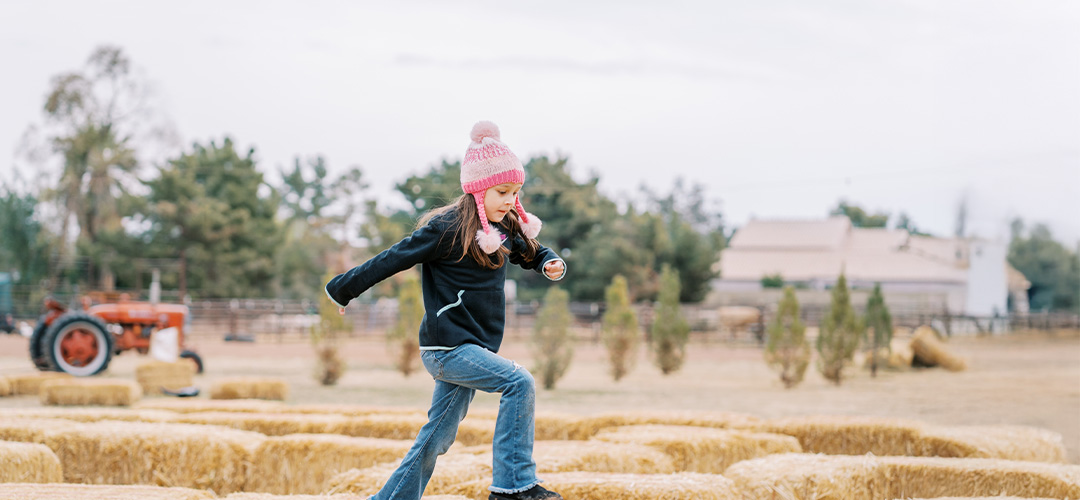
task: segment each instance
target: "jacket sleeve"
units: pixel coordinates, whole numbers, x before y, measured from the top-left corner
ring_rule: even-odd
[[[558,278],[552,280],[559,281],[566,275],[565,262],[554,251],[547,247],[541,245],[532,260],[527,260],[523,253],[527,247],[527,243],[520,236],[516,236],[511,247],[510,262],[519,266],[525,269],[530,269],[547,276],[543,269],[544,265],[553,260],[557,260],[563,262],[564,268],[564,273]]]
[[[346,307],[350,301],[363,293],[376,284],[394,275],[415,265],[432,260],[439,255],[438,251],[446,226],[445,222],[439,222],[434,220],[364,263],[342,274],[336,276],[325,285],[326,294],[338,307]]]

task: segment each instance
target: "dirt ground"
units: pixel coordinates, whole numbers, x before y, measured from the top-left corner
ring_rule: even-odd
[[[616,384],[608,375],[603,348],[590,343],[578,344],[572,366],[554,390],[538,390],[537,411],[557,411],[583,414],[619,410],[677,409],[735,411],[766,417],[812,414],[863,415],[911,418],[938,424],[1006,424],[1042,427],[1062,434],[1072,463],[1080,463],[1080,336],[1073,334],[1034,334],[989,338],[956,338],[950,342],[951,349],[969,361],[969,369],[958,374],[935,368],[898,372],[881,372],[873,379],[866,370],[851,370],[842,386],[833,386],[811,368],[803,385],[787,390],[763,362],[759,347],[697,342],[691,343],[683,370],[663,377],[642,352],[634,372]],[[301,341],[283,342],[261,339],[254,343],[226,343],[217,338],[202,337],[189,342],[204,358],[208,370],[195,381],[206,393],[215,379],[237,376],[271,376],[285,378],[291,385],[290,403],[334,403],[405,406],[427,409],[433,382],[417,361],[418,372],[406,377],[393,370],[384,342],[375,340],[353,340],[342,347],[349,369],[337,386],[322,387],[313,379],[314,357],[310,345]],[[0,335],[0,375],[33,371],[27,355],[27,339],[14,335]],[[147,358],[129,352],[114,358],[108,375],[133,378],[135,366]],[[531,361],[528,346],[524,341],[507,341],[501,353],[529,368]],[[0,407],[24,407],[40,405],[34,396],[0,397]],[[479,394],[473,407],[497,409],[498,396]]]

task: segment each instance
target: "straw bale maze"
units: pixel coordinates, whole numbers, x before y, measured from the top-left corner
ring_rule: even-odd
[[[905,419],[829,416],[764,419],[740,413],[644,411],[586,415],[542,413],[537,417],[535,457],[544,484],[570,500],[704,499],[839,500],[962,498],[1033,498],[1080,499],[1080,466],[1069,464],[1061,435],[1037,428],[1008,426],[941,426]],[[51,499],[151,499],[172,500],[361,499],[377,490],[409,447],[413,436],[425,420],[423,409],[335,405],[293,405],[267,400],[148,399],[126,407],[0,408],[0,500]],[[462,422],[458,443],[440,460],[424,498],[445,500],[486,499],[491,473],[491,444],[495,413],[478,409]],[[99,404],[110,397],[124,399],[139,387],[86,386],[81,400]],[[31,390],[31,381],[15,380],[21,390]],[[43,382],[36,389],[45,390],[56,382]],[[61,391],[47,397],[64,397]]]

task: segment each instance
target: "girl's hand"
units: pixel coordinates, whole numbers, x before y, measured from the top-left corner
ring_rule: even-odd
[[[544,269],[545,274],[551,279],[555,280],[560,278],[563,274],[565,270],[564,263],[560,260],[552,260],[545,264]]]
[[[343,307],[339,307],[338,311],[340,315],[345,315],[345,308]]]

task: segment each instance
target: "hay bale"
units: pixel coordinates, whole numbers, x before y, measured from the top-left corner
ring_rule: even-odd
[[[910,338],[904,338],[894,337],[890,342],[890,352],[887,361],[887,367],[894,369],[903,370],[911,368],[914,355],[911,345]]]
[[[685,426],[659,425],[640,425],[606,429],[597,434],[594,439],[616,443],[634,443],[650,446],[670,456],[677,470],[684,472],[721,473],[733,463],[770,454],[803,451],[797,439],[791,436],[743,431]]]
[[[720,475],[695,473],[657,474],[634,474],[577,472],[548,473],[541,476],[545,488],[560,494],[567,500],[690,500],[745,500],[732,481]],[[457,493],[474,499],[487,497],[490,479],[460,483],[452,489]]]
[[[212,490],[219,493],[229,493],[242,490],[254,450],[267,438],[259,434],[218,427],[181,424],[103,421],[94,423],[79,423],[65,422],[64,428],[44,430],[39,441],[53,450],[61,461],[65,482],[92,484],[162,484]]]
[[[93,422],[105,420],[155,422],[166,422],[173,421],[177,415],[175,413],[159,410],[139,410],[119,408],[19,408],[15,409],[0,409],[0,418],[37,418],[60,419],[82,422]]]
[[[71,378],[47,380],[41,384],[39,395],[42,405],[89,405],[112,406],[129,406],[142,397],[142,391],[138,384],[130,380],[87,378]]]
[[[593,420],[582,416],[549,412],[535,414],[535,437],[536,441],[545,440],[586,440],[592,437],[599,429]]]
[[[223,400],[210,400],[194,398],[184,398],[182,399],[160,399],[140,401],[135,407],[139,409],[148,409],[163,410],[180,413],[219,412],[254,413],[282,413],[291,407],[281,402],[253,399]]]
[[[952,353],[938,337],[937,333],[930,327],[923,326],[916,330],[910,344],[915,359],[921,364],[928,366],[941,366],[950,371],[961,371],[966,369],[966,360]]]
[[[195,366],[189,361],[166,362],[155,360],[141,362],[135,369],[135,378],[145,394],[150,395],[162,394],[162,388],[173,390],[191,386],[195,372]]]
[[[6,417],[0,419],[0,441],[15,441],[33,443],[40,443],[47,433],[54,430],[61,430],[69,427],[73,424],[71,420],[40,418],[22,418]]]
[[[1054,462],[1066,462],[1066,451],[1061,436],[1047,430],[1016,426],[935,426],[916,421],[892,418],[852,416],[802,416],[766,420],[760,427],[762,431],[795,436],[806,452],[839,455],[859,455],[869,453],[880,456],[935,456],[961,458],[994,458]]]
[[[367,496],[349,495],[281,495],[265,493],[235,493],[224,497],[224,500],[366,500]],[[423,497],[428,499],[431,497]]]
[[[804,454],[785,454],[744,461],[734,465],[725,472],[725,476],[733,480],[748,498],[796,500],[828,498],[839,500],[870,500],[914,497],[1011,495],[1025,497],[1080,498],[1080,466],[987,459],[920,457],[837,456]]]
[[[60,461],[50,448],[40,444],[17,442],[0,441],[0,483],[53,483],[62,482],[63,476]]]
[[[197,412],[178,415],[174,418],[174,422],[201,425],[214,425],[228,427],[241,430],[257,432],[270,436],[281,436],[291,434],[344,434],[345,424],[350,420],[346,417],[335,415],[303,415],[268,413],[214,412]]]
[[[347,418],[342,428],[338,433],[351,436],[362,437],[372,437],[388,439],[403,439],[412,440],[417,436],[421,428],[429,419],[423,415],[370,415]],[[456,441],[465,446],[491,443],[494,435],[494,422],[487,420],[472,420],[466,419],[459,423]]]
[[[650,446],[633,443],[615,443],[596,440],[588,441],[561,440],[539,441],[534,442],[533,458],[540,473],[559,472],[607,472],[649,474],[673,473],[677,470],[671,457]],[[458,449],[462,453],[471,453],[483,457],[489,464],[493,459],[493,454],[490,444]]]
[[[9,396],[11,395],[13,391],[11,382],[6,377],[0,376],[0,397]]]
[[[412,445],[411,441],[353,437],[328,434],[293,434],[286,436],[269,438],[256,450],[245,490],[281,494],[316,494],[326,490],[334,476],[351,469],[362,469],[378,464],[398,460],[405,455]]]
[[[40,385],[46,381],[61,378],[69,379],[74,377],[68,374],[59,372],[33,372],[33,373],[10,375],[5,375],[11,385],[11,395],[39,395]]]
[[[278,378],[250,377],[235,377],[217,381],[211,386],[210,398],[221,400],[244,399],[256,399],[284,401],[288,397],[289,387],[285,380]]]
[[[435,468],[424,492],[429,495],[451,495],[460,494],[455,488],[461,483],[485,481],[490,485],[492,470],[490,461],[479,455],[460,453],[448,453],[437,459]],[[330,494],[346,493],[364,495],[374,495],[385,483],[400,464],[400,460],[363,469],[354,469],[335,476],[330,482],[330,486],[325,493]]]
[[[751,415],[729,412],[684,411],[646,411],[637,412],[608,413],[585,417],[586,425],[590,430],[589,436],[595,435],[600,430],[611,427],[637,425],[674,425],[728,429],[750,429],[755,427],[760,423],[760,419]]]
[[[216,496],[208,492],[176,487],[140,486],[129,485],[117,486],[66,484],[4,484],[0,491],[0,500],[120,500],[124,499],[139,500],[215,500]]]

